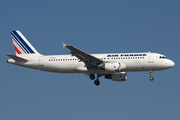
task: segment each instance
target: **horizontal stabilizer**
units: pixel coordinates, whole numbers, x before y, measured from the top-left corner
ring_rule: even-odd
[[[8,54],[6,54],[7,56],[18,62],[27,62],[28,60],[14,55]]]

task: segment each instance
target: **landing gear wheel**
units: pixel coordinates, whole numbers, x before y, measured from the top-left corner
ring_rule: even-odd
[[[154,76],[153,78],[152,75],[153,71],[151,69],[150,72],[150,80],[153,81],[154,80]]]
[[[100,83],[100,81],[99,80],[95,80],[94,83],[97,87]]]
[[[155,79],[152,77],[150,77],[150,80],[153,81]]]
[[[90,74],[89,76],[91,80],[94,80],[95,79],[95,75],[94,74]]]

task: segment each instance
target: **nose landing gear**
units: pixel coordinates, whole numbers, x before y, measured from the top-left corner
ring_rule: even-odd
[[[153,81],[154,79],[153,75],[152,77],[152,72],[154,71],[150,71],[150,80]]]
[[[154,77],[150,77],[150,80],[153,81],[154,79]]]

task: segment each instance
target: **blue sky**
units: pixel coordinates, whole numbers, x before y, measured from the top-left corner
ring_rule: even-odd
[[[180,120],[180,94],[179,80],[180,42],[180,37],[179,33],[180,29],[180,2],[176,0],[169,1],[165,0],[146,0],[148,1],[140,0],[120,0],[110,0],[94,0],[87,1],[81,0],[63,1],[59,0],[53,1],[46,0],[42,1],[34,0],[29,1],[17,0],[7,0],[0,3],[0,13],[1,17],[0,24],[0,38],[2,42],[0,45],[1,50],[0,54],[1,60],[0,100],[0,120],[37,120],[41,119],[46,120],[57,120],[61,119],[65,120],[76,119],[82,120],[103,119],[103,120],[116,119],[135,120],[144,119],[148,120],[157,119],[170,120],[168,119]],[[164,54],[170,59],[174,61],[176,65],[172,68],[167,70],[154,72],[153,75],[155,79],[152,83],[149,79],[149,72],[129,72],[127,81],[118,83],[100,77],[101,86],[96,87],[87,75],[79,74],[61,74],[44,72],[20,67],[6,63],[8,53],[14,54],[14,50],[10,34],[10,30],[20,30],[30,42],[40,53],[45,55],[56,54],[69,54],[70,50],[62,47],[62,42],[73,45],[80,49],[89,53],[109,53],[132,52],[145,52],[149,51]]]

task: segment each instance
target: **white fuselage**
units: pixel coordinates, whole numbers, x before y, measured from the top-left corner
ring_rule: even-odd
[[[20,31],[16,30],[15,31],[11,31],[11,35],[16,55],[8,54],[6,55],[11,58],[6,62],[24,67],[40,70],[49,72],[64,73],[79,73],[88,74],[90,79],[94,80],[94,84],[97,86],[100,84],[99,77],[103,76],[107,79],[111,79],[111,80],[120,82],[122,81],[126,81],[127,77],[127,72],[134,71],[149,71],[151,77],[150,78],[151,81],[155,79],[152,76],[152,72],[158,70],[162,70],[170,68],[174,66],[174,62],[166,58],[164,55],[156,53],[121,53],[99,54],[89,54],[71,45],[68,45],[64,43],[62,43],[64,47],[68,48],[70,51],[71,55],[42,55],[38,52],[36,50],[30,43],[22,34]],[[95,77],[95,74],[97,74],[97,77]]]
[[[75,57],[71,55],[52,55],[46,56],[40,55],[42,56],[26,55],[28,56],[23,56],[29,61],[27,62],[17,62],[12,59],[9,59],[8,62],[17,65],[21,66],[40,70],[44,71],[60,73],[78,73],[91,74],[92,72],[96,74],[109,74],[118,72],[116,71],[107,71],[98,69],[93,69],[87,70],[85,66],[85,63],[81,61]],[[119,72],[141,71],[153,71],[166,69],[170,68],[174,66],[174,62],[170,60],[165,58],[164,55],[156,53],[118,53],[114,54],[110,53],[111,54],[91,54],[91,55],[104,61],[105,62],[111,63],[112,62],[116,62],[121,63],[121,71]]]

